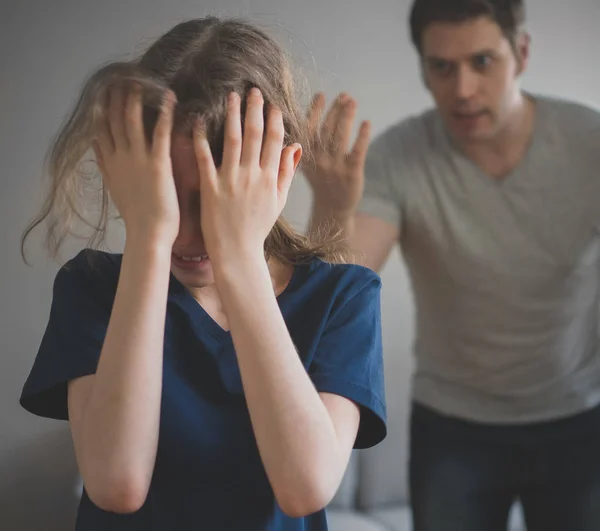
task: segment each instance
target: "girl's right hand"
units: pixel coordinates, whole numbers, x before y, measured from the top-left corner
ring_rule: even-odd
[[[127,238],[142,239],[171,247],[179,231],[180,214],[171,161],[171,135],[173,123],[173,112],[176,102],[175,95],[169,90],[165,95],[150,145],[144,133],[142,110],[142,88],[138,85],[132,84],[126,88],[122,84],[111,87],[108,96],[106,120],[101,123],[93,147],[98,165],[111,198],[125,223]]]

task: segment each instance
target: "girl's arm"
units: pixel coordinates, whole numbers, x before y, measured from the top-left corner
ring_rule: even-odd
[[[147,495],[157,452],[162,384],[163,343],[172,245],[179,231],[179,210],[170,157],[174,96],[167,92],[150,146],[146,140],[143,129],[141,88],[134,86],[130,87],[116,86],[111,91],[106,120],[101,127],[94,148],[105,183],[125,223],[127,239],[114,303],[95,375],[84,377],[70,383],[68,395],[70,420],[78,463],[88,495],[99,507],[116,512],[132,512],[140,508]]]
[[[145,501],[154,467],[158,441],[162,379],[163,343],[170,262],[170,250],[152,246],[127,244],[124,255],[114,304],[96,374],[71,381],[69,385],[69,417],[78,465],[87,492],[92,501],[102,509],[114,512],[133,512],[139,509]]]
[[[262,460],[279,505],[288,515],[299,516],[313,513],[324,507],[335,494],[347,464],[359,425],[359,409],[351,400],[331,395],[322,400],[298,356],[277,303],[263,249],[265,240],[282,210],[302,150],[298,144],[284,147],[284,126],[281,110],[271,106],[268,111],[268,124],[264,124],[264,100],[257,88],[248,93],[243,136],[241,122],[241,98],[236,94],[230,94],[225,125],[225,142],[221,167],[217,170],[201,123],[195,129],[195,145],[199,169],[202,231],[236,350],[247,404]]]
[[[222,298],[238,359],[246,399],[259,450],[268,476],[279,504],[286,514],[297,517],[314,513],[327,505],[338,489],[349,460],[359,425],[359,409],[352,401],[336,395],[324,394],[320,396],[308,375],[293,344],[277,302],[266,262],[263,256],[255,255],[217,269],[219,292]]]

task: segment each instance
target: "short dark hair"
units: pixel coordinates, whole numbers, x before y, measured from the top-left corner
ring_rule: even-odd
[[[410,15],[410,28],[412,41],[418,52],[422,54],[422,40],[423,32],[429,24],[436,22],[453,22],[457,23],[484,16],[488,17],[499,25],[504,35],[514,44],[518,33],[525,20],[525,11],[524,0],[414,0]]]

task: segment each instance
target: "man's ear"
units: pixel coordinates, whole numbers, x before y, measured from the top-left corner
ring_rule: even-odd
[[[521,76],[525,72],[527,68],[529,63],[531,44],[531,35],[525,31],[521,31],[517,37],[515,44],[515,51],[517,62],[517,76]]]
[[[429,83],[427,78],[427,74],[425,70],[425,66],[424,62],[422,58],[420,58],[419,63],[419,67],[420,77],[423,84],[428,91],[430,90]]]

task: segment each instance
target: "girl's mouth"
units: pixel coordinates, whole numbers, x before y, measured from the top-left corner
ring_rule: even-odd
[[[172,255],[172,259],[176,266],[181,269],[189,270],[193,270],[202,268],[206,266],[209,262],[209,257],[206,253],[199,255],[194,256],[190,256],[180,255],[173,253]]]

